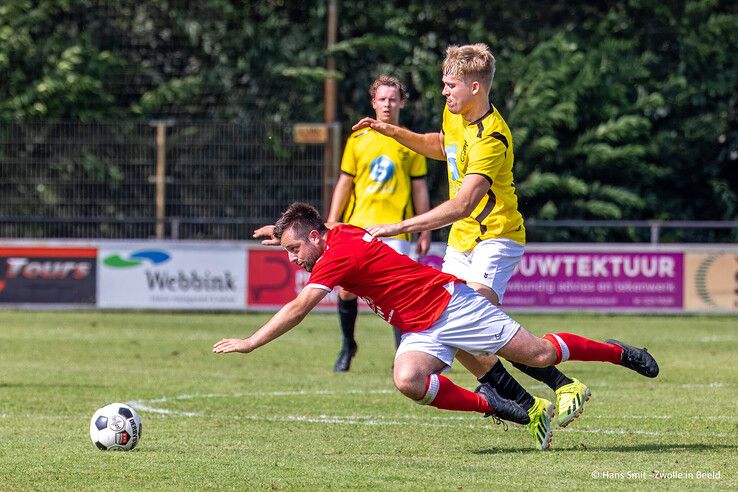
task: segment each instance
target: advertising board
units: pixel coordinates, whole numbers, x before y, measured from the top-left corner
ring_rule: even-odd
[[[177,243],[171,242],[162,244],[152,243],[104,243],[100,246],[98,258],[98,308],[113,308],[204,310],[244,310],[246,290],[246,249],[242,246],[207,243],[199,244]]]
[[[0,247],[0,303],[17,304],[87,304],[94,305],[96,301],[96,248],[68,247],[25,246],[23,247]]]

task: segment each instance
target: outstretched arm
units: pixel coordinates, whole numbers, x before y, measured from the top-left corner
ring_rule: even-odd
[[[430,158],[443,161],[446,158],[443,144],[443,134],[439,132],[420,134],[398,126],[382,122],[373,118],[365,117],[353,126],[351,130],[357,130],[363,128],[370,127],[382,134],[391,137],[403,145],[418,153]]]
[[[274,225],[267,225],[257,229],[253,232],[252,237],[257,239],[262,238],[261,244],[269,246],[281,246],[280,240],[279,240],[274,237]],[[325,225],[328,229],[331,229],[341,222],[326,222]]]
[[[427,212],[394,224],[385,224],[373,225],[365,228],[371,235],[379,237],[387,237],[407,233],[432,230],[446,226],[471,215],[484,196],[490,188],[489,181],[483,175],[471,174],[465,177],[457,194],[454,198],[444,202]]]
[[[212,352],[217,353],[228,353],[235,352],[248,353],[263,345],[268,343],[289,331],[300,323],[309,312],[327,295],[328,291],[319,288],[305,287],[295,299],[281,308],[268,322],[249,337],[244,339],[233,338],[221,340],[213,345]]]

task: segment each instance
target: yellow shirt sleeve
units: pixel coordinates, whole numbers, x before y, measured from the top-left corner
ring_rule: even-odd
[[[480,174],[488,177],[490,181],[494,181],[505,162],[507,147],[501,142],[491,138],[487,138],[477,142],[470,147],[469,154],[469,163],[465,174]]]
[[[351,175],[352,176],[356,176],[357,172],[357,164],[354,150],[354,146],[353,142],[354,138],[354,134],[351,134],[348,138],[344,150],[342,157],[341,164],[341,171]]]
[[[427,163],[426,159],[423,155],[415,153],[412,160],[410,168],[410,178],[417,178],[422,177],[427,175]]]

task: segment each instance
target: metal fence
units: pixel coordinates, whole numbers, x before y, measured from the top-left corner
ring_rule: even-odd
[[[294,144],[290,127],[206,122],[139,122],[93,123],[44,122],[0,125],[0,238],[115,238],[246,239],[253,228],[273,221],[290,201],[300,200],[322,206],[323,145]]]
[[[532,219],[526,221],[527,239],[531,242],[622,242],[659,244],[664,243],[738,243],[738,221],[693,221],[635,220],[552,220],[540,221]]]
[[[294,143],[292,125],[241,125],[232,123],[167,121],[94,123],[46,122],[0,125],[0,238],[116,239],[249,239],[252,229],[273,221],[291,201],[308,201],[324,211],[330,196],[330,184],[324,173],[325,145]],[[644,221],[526,221],[529,242],[737,242],[738,221],[726,222]],[[447,197],[446,166],[430,164],[428,181],[434,205]],[[434,240],[445,241],[446,230],[434,232]]]

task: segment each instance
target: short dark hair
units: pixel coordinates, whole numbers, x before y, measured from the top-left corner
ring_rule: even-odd
[[[369,88],[369,94],[372,101],[374,100],[377,91],[380,86],[387,86],[396,88],[399,93],[401,101],[406,101],[408,98],[408,91],[406,87],[397,77],[386,75],[379,75],[373,82]]]
[[[312,230],[316,230],[322,234],[328,230],[318,211],[311,205],[307,203],[294,202],[282,214],[275,224],[273,234],[276,239],[280,240],[284,232],[288,229],[293,228],[295,237],[302,239],[306,239]]]

